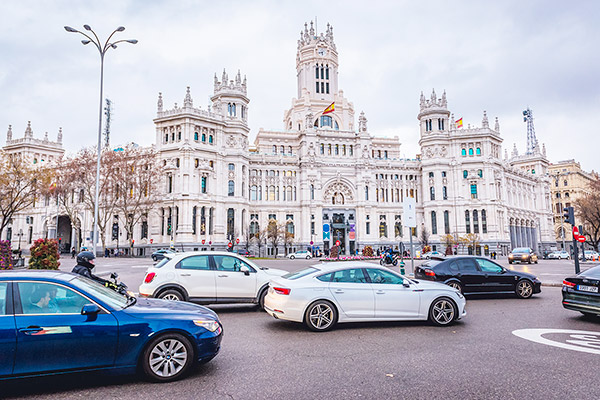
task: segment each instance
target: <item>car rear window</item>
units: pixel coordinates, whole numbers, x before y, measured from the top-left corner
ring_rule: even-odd
[[[154,264],[154,268],[160,268],[170,261],[172,259],[168,257],[166,257],[161,260],[155,265]]]
[[[516,248],[511,252],[516,253],[530,253],[530,249],[528,248]]]
[[[581,274],[581,276],[583,276],[598,279],[600,278],[600,266],[599,266],[588,269]]]
[[[298,271],[292,272],[282,276],[282,278],[292,280],[298,279],[316,272],[320,270],[318,269],[313,267],[309,267]]]
[[[430,260],[422,264],[423,267],[428,268],[432,268],[441,263],[443,261],[437,260]]]

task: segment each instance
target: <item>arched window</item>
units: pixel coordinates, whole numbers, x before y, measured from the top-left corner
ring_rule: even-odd
[[[434,172],[429,172],[428,176],[430,177],[428,178],[433,178],[434,176]]]
[[[289,237],[293,238],[295,233],[295,229],[294,224],[292,221],[288,221],[286,224],[286,232]]]
[[[331,116],[327,115],[324,115],[320,117],[320,126],[321,128],[326,127],[332,128],[333,126],[333,120]]]
[[[463,148],[461,151],[461,155],[464,156],[466,156],[467,155],[466,151],[467,150]]]
[[[287,199],[288,201],[292,201],[293,200],[292,195],[292,187],[290,186],[288,186],[286,191],[287,193]]]
[[[324,155],[324,145],[322,142],[320,145],[320,154],[323,155]]]
[[[386,222],[382,220],[379,225],[379,237],[387,237],[387,226]]]
[[[310,186],[310,199],[313,200],[314,200],[314,186],[312,183]]]
[[[290,146],[288,146],[288,154],[290,155],[294,154],[292,152],[292,147]]]
[[[477,173],[479,177],[483,177],[483,172],[480,168]]]
[[[481,155],[481,149],[482,148],[478,147],[476,149],[476,155]]]
[[[435,211],[431,211],[431,233],[435,235],[436,233],[437,235],[437,216]]]
[[[335,146],[335,151],[334,153],[335,155],[339,155],[339,146],[337,143]]]
[[[233,163],[229,163],[228,166],[228,170],[231,171],[235,171],[235,165]]]
[[[281,152],[280,150],[281,154],[285,154],[285,146],[283,145],[280,146]]]
[[[275,145],[273,145],[272,150],[273,154],[277,154],[277,146]]]
[[[487,233],[487,219],[486,210],[482,210],[481,212],[482,226],[482,233]]]
[[[257,199],[257,187],[258,186],[254,185],[252,187],[251,185],[250,196],[250,200],[252,201],[256,201]]]
[[[235,212],[233,208],[229,208],[227,212],[227,234],[228,238],[233,238],[235,234]]]
[[[447,200],[448,199],[447,190],[447,186],[443,186],[442,190],[443,194],[443,200]]]
[[[430,200],[435,200],[435,189],[432,185],[432,187],[430,187]]]
[[[402,224],[400,220],[396,220],[394,228],[395,232],[395,237],[402,237]]]
[[[209,135],[209,144],[213,144],[214,140],[213,135]]]
[[[206,134],[204,133],[202,133],[201,139],[203,143],[206,142]]]
[[[479,232],[479,223],[478,212],[477,210],[473,210],[473,232],[476,234],[480,233]]]
[[[466,234],[471,233],[470,217],[470,213],[469,210],[465,210],[465,220]]]
[[[268,200],[271,201],[275,201],[275,188],[274,186],[270,186],[269,189],[269,196]]]
[[[232,116],[236,116],[236,105],[234,102],[232,105]]]
[[[197,141],[199,140],[199,136],[198,132],[195,132],[194,135],[194,140]]]
[[[367,186],[365,186],[365,200],[368,201],[369,199],[369,187]]]
[[[257,221],[253,221],[250,225],[250,237],[257,237],[259,232],[259,226]]]
[[[473,148],[469,148],[469,156],[473,156],[474,155],[473,152]]]
[[[206,192],[207,194],[207,177],[205,176],[204,175],[201,179],[201,192],[205,194]]]
[[[235,194],[235,185],[233,180],[229,180],[228,183],[228,196],[234,196]]]
[[[200,233],[201,235],[205,235],[206,233],[206,207],[202,207],[201,209],[200,220]]]
[[[449,215],[449,211],[445,210],[447,211],[444,211],[444,230],[445,234],[450,234]]]
[[[463,178],[467,179],[466,178],[468,177],[468,172],[469,171],[465,170],[463,172]]]

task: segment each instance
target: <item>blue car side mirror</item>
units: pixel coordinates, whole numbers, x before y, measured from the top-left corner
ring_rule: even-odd
[[[99,313],[100,312],[100,308],[97,305],[93,304],[85,304],[82,308],[81,315],[94,315]]]

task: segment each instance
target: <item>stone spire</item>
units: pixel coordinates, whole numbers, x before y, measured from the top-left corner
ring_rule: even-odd
[[[27,138],[32,138],[33,136],[33,132],[31,128],[31,123],[29,120],[28,123],[25,133],[24,137]]]
[[[49,140],[48,136],[48,132],[46,130],[44,137],[43,141],[44,140],[46,142],[50,141]]]
[[[187,85],[186,95],[184,101],[184,108],[191,107],[189,108],[193,107],[193,101],[191,97],[190,91],[190,87],[188,86]]]
[[[7,144],[10,141],[12,141],[12,125],[9,125],[7,133]]]
[[[511,155],[513,158],[518,156],[518,150],[515,142],[513,145],[512,155],[511,153]]]
[[[545,158],[546,156],[546,147],[544,142],[542,145],[542,153]]]
[[[507,160],[508,160],[508,154],[507,149],[504,149],[504,159]]]
[[[489,128],[489,123],[486,111],[484,110],[483,114],[482,125],[483,128]]]
[[[313,21],[311,21],[310,24],[310,30],[309,32],[311,37],[314,37],[315,35],[315,30],[313,25]]]
[[[367,120],[365,116],[364,111],[361,111],[361,113],[359,117],[359,132],[366,132],[367,130]]]
[[[435,90],[435,89],[432,90],[431,99],[431,103],[435,104],[436,102],[437,104],[437,96]]]
[[[440,105],[445,108],[447,108],[447,102],[446,91],[444,90],[441,100],[441,101]]]
[[[239,69],[238,68],[238,72],[236,76],[235,81],[236,85],[240,85],[241,83],[241,73]]]
[[[63,137],[62,128],[63,127],[59,127],[59,131],[57,137],[57,142],[58,144],[62,144]]]
[[[228,75],[225,70],[224,68],[222,76],[222,82],[223,84],[227,84],[228,80]]]
[[[494,130],[498,133],[500,132],[500,127],[498,117],[495,117],[495,126]]]
[[[162,94],[160,91],[159,93],[157,105],[157,110],[158,112],[162,112],[163,110],[163,101]]]
[[[426,100],[424,95],[422,91],[420,97],[420,106],[422,110],[425,106]]]

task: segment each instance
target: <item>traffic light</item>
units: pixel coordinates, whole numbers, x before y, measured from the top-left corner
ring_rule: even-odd
[[[568,223],[572,225],[575,225],[574,212],[574,208],[572,207],[566,207],[562,210],[564,211],[563,218],[564,216],[564,222]]]

